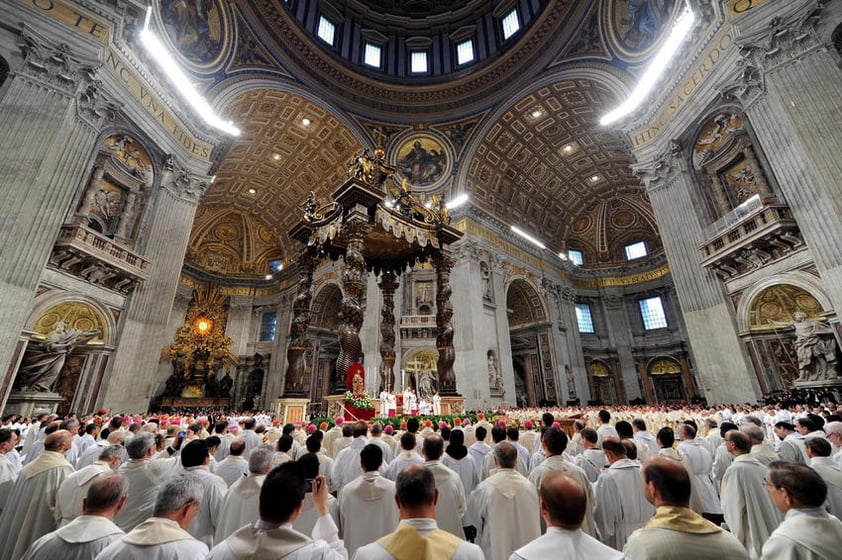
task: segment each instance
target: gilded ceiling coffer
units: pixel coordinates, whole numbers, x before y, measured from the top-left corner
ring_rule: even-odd
[[[385,152],[379,148],[373,154],[364,149],[348,163],[348,178],[332,193],[330,201],[321,201],[313,191],[301,205],[303,218],[289,234],[304,245],[299,261],[300,277],[295,305],[284,390],[284,397],[304,395],[308,383],[303,357],[309,344],[307,337],[314,270],[322,258],[343,259],[342,278],[343,295],[338,332],[340,351],[337,361],[337,377],[346,380],[349,367],[360,359],[361,345],[359,336],[364,314],[362,306],[368,272],[379,275],[384,301],[381,317],[379,388],[394,389],[394,293],[402,272],[418,263],[431,261],[436,269],[438,283],[436,324],[439,358],[437,363],[438,389],[443,395],[456,395],[452,319],[451,291],[449,277],[454,262],[446,247],[461,238],[462,233],[450,225],[450,217],[444,202],[438,194],[427,199],[422,195],[415,195],[406,181],[397,183],[395,167],[385,162]]]

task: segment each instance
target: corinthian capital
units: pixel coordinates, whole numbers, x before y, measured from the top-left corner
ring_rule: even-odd
[[[210,183],[207,177],[191,174],[178,163],[174,156],[170,155],[166,159],[164,165],[164,170],[162,176],[161,187],[165,189],[178,198],[187,202],[198,204]]]
[[[632,165],[633,172],[636,176],[640,177],[646,187],[647,191],[651,192],[666,187],[674,176],[684,170],[686,166],[682,162],[682,151],[679,145],[674,141],[670,141],[664,151],[657,157],[650,161]]]
[[[741,48],[741,54],[748,64],[765,72],[796,60],[813,50],[821,46],[821,40],[816,31],[816,25],[825,6],[829,0],[814,0],[797,9],[772,18],[765,27],[736,34],[735,41]]]
[[[24,64],[15,74],[21,77],[51,88],[70,96],[75,95],[81,85],[94,81],[94,75],[99,62],[74,56],[68,44],[60,43],[56,44],[39,35],[29,27],[24,26],[21,31],[21,39],[18,45],[24,56]]]

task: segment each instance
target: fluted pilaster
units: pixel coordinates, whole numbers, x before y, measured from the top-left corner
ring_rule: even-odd
[[[0,103],[0,190],[0,231],[3,241],[0,251],[0,323],[5,327],[0,333],[0,367],[7,368],[19,334],[25,323],[39,279],[64,218],[75,200],[107,108],[95,76],[95,62],[74,56],[66,45],[58,45],[24,28],[19,45],[24,54],[24,63],[14,74]],[[0,387],[0,409],[10,388]]]
[[[170,157],[163,178],[147,233],[145,257],[150,260],[149,278],[134,291],[129,302],[121,335],[121,341],[114,358],[103,404],[115,411],[144,411],[152,391],[159,380],[154,379],[162,349],[174,334],[166,329],[178,285],[181,270],[198,200],[208,183],[205,178],[189,175]]]

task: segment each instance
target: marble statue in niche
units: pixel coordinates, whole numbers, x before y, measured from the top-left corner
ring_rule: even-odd
[[[19,369],[15,384],[23,390],[46,392],[51,391],[70,353],[76,346],[86,343],[100,335],[100,329],[85,331],[68,327],[63,321],[59,321],[43,341],[33,342],[32,351],[28,350]]]
[[[492,274],[489,265],[483,261],[480,264],[480,272],[482,283],[482,294],[485,301],[493,302],[494,300]]]
[[[489,386],[492,394],[501,394],[504,390],[502,375],[500,371],[496,356],[493,350],[489,350],[487,353],[487,363]]]
[[[819,381],[837,377],[836,342],[832,327],[818,320],[810,319],[802,312],[797,311],[792,314],[793,322],[785,323],[770,320],[770,322],[778,326],[793,327],[795,336],[794,346],[798,362],[799,374],[797,381]]]

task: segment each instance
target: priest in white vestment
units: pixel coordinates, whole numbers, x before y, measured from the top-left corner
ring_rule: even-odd
[[[779,421],[774,426],[774,433],[780,441],[776,449],[782,461],[797,462],[804,464],[808,462],[807,452],[805,446],[805,437],[796,431],[794,425],[786,421]]]
[[[328,490],[326,480],[320,475],[311,484],[313,499],[319,514],[319,518],[313,530],[312,539],[294,529],[293,525],[301,510],[307,484],[302,467],[294,462],[288,462],[273,469],[267,476],[261,489],[259,510],[261,517],[253,524],[243,527],[213,548],[206,560],[274,559],[293,560],[340,560],[349,558],[343,542],[339,539],[338,530],[328,511]]]
[[[259,516],[259,494],[265,478],[272,466],[273,451],[270,445],[262,445],[252,451],[248,461],[250,471],[248,476],[238,479],[226,492],[218,518],[214,536],[215,542],[220,542],[242,527],[255,522]]]
[[[760,558],[761,548],[782,519],[780,512],[776,509],[767,492],[761,492],[766,467],[750,455],[751,442],[747,435],[734,429],[725,434],[725,444],[735,459],[722,479],[721,500],[725,521],[729,529],[747,549],[752,559]]]
[[[433,473],[422,465],[412,464],[403,469],[397,476],[396,487],[396,501],[401,520],[396,530],[375,542],[359,548],[355,556],[355,560],[408,560],[420,558],[428,558],[438,560],[485,560],[482,550],[477,546],[437,527],[436,518],[436,509],[438,494]]]
[[[384,388],[379,394],[379,414],[382,419],[388,416],[388,407],[389,393],[384,386]]]
[[[539,501],[537,492],[529,480],[515,470],[519,451],[510,443],[501,442],[495,448],[493,452],[496,470],[489,478],[479,484],[471,494],[468,503],[467,523],[476,527],[477,533],[476,541],[480,546],[487,560],[505,560],[517,549],[539,537],[541,533]]]
[[[766,474],[765,481],[769,494],[777,509],[785,514],[785,518],[772,534],[762,547],[762,560],[826,560],[842,556],[842,521],[828,514],[824,508],[827,486],[817,473],[804,465],[780,462],[771,464]]]
[[[352,557],[358,548],[391,533],[398,524],[398,511],[394,500],[396,483],[384,477],[378,472],[383,460],[382,448],[369,442],[360,453],[360,461],[363,474],[347,484],[339,494],[339,502],[340,530],[348,552]]]
[[[217,463],[214,473],[218,476],[223,479],[228,487],[232,485],[238,480],[248,475],[249,470],[248,461],[245,456],[245,443],[242,439],[238,438],[232,441],[229,447],[229,452],[227,457]]]
[[[735,537],[717,525],[703,518],[689,507],[691,492],[691,475],[682,463],[662,456],[650,459],[643,467],[643,481],[646,498],[656,507],[656,512],[643,528],[636,530],[628,539],[623,551],[630,560],[663,560],[677,558],[684,560],[748,560],[747,551]]]
[[[125,533],[113,523],[114,516],[123,506],[127,497],[128,483],[124,476],[109,471],[105,474],[95,478],[87,487],[82,513],[64,526],[40,538],[31,545],[22,560],[92,560],[105,548]]]
[[[432,434],[425,437],[422,451],[425,459],[424,465],[433,473],[438,491],[438,502],[436,510],[436,519],[438,527],[460,538],[464,538],[464,518],[467,508],[466,498],[461,479],[458,474],[442,464],[440,460],[443,453],[443,441],[440,435]]]
[[[586,494],[587,504],[584,522],[582,528],[584,532],[592,536],[596,536],[596,527],[594,519],[595,497],[592,485],[583,469],[564,458],[564,454],[568,441],[566,434],[560,428],[552,427],[545,430],[542,439],[542,443],[546,459],[533,469],[529,476],[530,481],[536,489],[540,490],[543,479],[547,473],[557,471],[563,472],[580,483]]]
[[[59,488],[57,496],[57,515],[59,519],[59,526],[66,525],[82,514],[84,500],[90,486],[98,477],[114,472],[121,462],[124,450],[121,446],[109,446],[101,451],[98,459],[94,464],[76,471],[66,478]]]
[[[619,439],[608,436],[603,440],[602,445],[610,465],[599,477],[595,487],[596,506],[594,517],[602,542],[618,550],[622,550],[630,534],[640,528],[655,514],[655,509],[646,499],[641,483],[640,465],[636,462],[628,459],[625,445]]]
[[[311,490],[312,484],[306,491],[300,513],[293,523],[293,528],[304,535],[311,535],[320,516],[315,504]],[[314,480],[320,475],[325,476],[320,472],[321,461],[327,457],[311,453],[306,453],[296,462],[302,469],[306,480]],[[339,521],[338,500],[332,495],[328,493],[328,511],[335,525],[339,527]],[[330,488],[328,485],[328,490],[330,493]]]
[[[368,428],[365,422],[354,422],[352,429],[352,441],[336,455],[334,464],[333,473],[334,483],[340,492],[344,485],[352,481],[362,474],[362,470],[360,466],[360,453],[368,442],[366,436],[368,432]]]
[[[72,435],[64,430],[58,430],[47,436],[44,441],[45,451],[35,460],[24,466],[7,499],[7,505],[0,516],[0,557],[4,560],[18,560],[34,541],[57,528],[56,505],[57,494],[61,483],[75,471],[63,456],[72,443]]]
[[[78,470],[91,465],[97,460],[102,449],[112,445],[118,445],[122,446],[125,440],[125,436],[126,432],[123,430],[109,433],[105,440],[96,441],[96,445],[87,447],[77,459],[75,467]]]
[[[409,432],[404,432],[399,439],[400,448],[400,452],[396,454],[392,461],[385,470],[384,475],[391,480],[395,481],[401,470],[410,464],[421,464],[424,462],[422,457],[416,452],[417,442],[415,435]]]
[[[645,443],[649,450],[648,457],[654,456],[658,454],[659,447],[655,436],[647,430],[646,422],[641,418],[635,418],[632,422],[634,433],[633,437],[637,441]]]
[[[830,442],[823,438],[810,438],[805,445],[809,459],[809,466],[818,473],[827,485],[827,507],[830,514],[842,520],[842,469],[834,462],[830,456],[832,450]]]
[[[222,506],[228,487],[222,479],[209,471],[208,466],[210,458],[208,447],[204,440],[196,440],[190,442],[182,449],[181,459],[184,470],[198,477],[204,488],[202,501],[198,512],[187,529],[190,534],[211,548],[214,542],[213,538],[220,518]]]
[[[493,452],[493,448],[501,442],[506,441],[507,433],[505,427],[499,424],[492,427],[491,432],[493,444],[492,445],[492,452],[485,455],[479,477],[481,482],[490,476],[494,467]],[[524,456],[519,453],[516,470],[526,477],[529,473],[529,466]]]
[[[738,429],[735,424],[728,422],[723,422],[720,426],[720,432],[722,439],[722,443],[717,447],[713,456],[712,477],[715,487],[718,491],[721,499],[721,485],[724,475],[728,468],[733,462],[734,456],[730,453],[729,449],[725,444],[725,434],[729,431]]]
[[[689,424],[683,424],[679,429],[679,437],[681,441],[678,446],[678,451],[683,455],[685,466],[692,476],[692,485],[701,502],[701,512],[713,516],[722,516],[722,511],[718,493],[711,478],[712,464],[712,458],[703,441],[696,437],[696,428]]]
[[[117,470],[129,480],[129,493],[126,504],[115,518],[115,523],[123,530],[128,532],[151,516],[158,492],[173,472],[173,459],[151,459],[155,452],[154,438],[152,434],[142,432],[127,442],[126,449],[129,459]]]
[[[14,433],[8,429],[0,429],[0,512],[1,514],[8,496],[18,477],[18,472],[13,462],[8,458],[8,454],[13,450],[13,444],[15,437]]]
[[[393,460],[393,445],[390,445],[383,437],[383,426],[378,422],[373,422],[370,427],[370,437],[367,442],[378,445],[383,452],[383,461],[384,467]]]
[[[547,526],[546,533],[512,553],[509,560],[543,560],[551,558],[563,558],[597,560],[621,560],[625,558],[622,553],[607,546],[581,530],[587,509],[587,495],[581,483],[562,472],[550,471],[543,477],[540,492],[540,512]]]
[[[596,431],[590,428],[583,428],[580,432],[580,439],[582,450],[580,454],[574,456],[572,460],[578,466],[586,473],[588,479],[591,483],[595,483],[599,475],[608,465],[605,455],[598,443],[598,437]]]
[[[464,444],[464,433],[457,429],[452,432],[444,454],[441,459],[441,462],[460,476],[466,496],[469,496],[479,482],[478,476],[473,459],[469,455],[468,449]]]
[[[197,540],[186,530],[197,513],[202,502],[203,486],[200,480],[194,474],[182,473],[172,477],[161,487],[150,516],[128,533],[112,543],[96,556],[96,560],[204,560],[208,553],[208,546]]]

